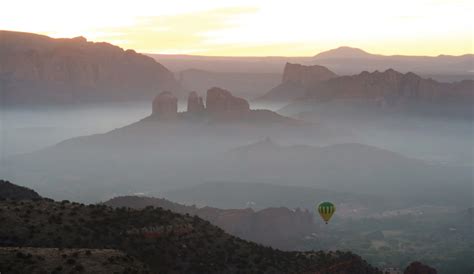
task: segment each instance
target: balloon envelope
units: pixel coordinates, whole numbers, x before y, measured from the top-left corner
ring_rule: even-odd
[[[324,202],[320,204],[319,204],[317,209],[319,213],[322,218],[326,223],[326,225],[331,218],[335,211],[335,205],[329,202]]]

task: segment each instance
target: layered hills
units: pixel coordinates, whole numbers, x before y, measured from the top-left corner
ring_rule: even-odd
[[[76,271],[93,270],[99,273],[108,270],[121,268],[128,272],[135,270],[144,270],[141,262],[153,273],[239,273],[243,272],[278,273],[380,273],[357,256],[348,252],[295,252],[286,252],[266,247],[234,237],[196,216],[183,215],[159,208],[147,207],[140,210],[125,208],[111,208],[104,205],[87,205],[66,201],[58,202],[48,199],[16,201],[0,201],[0,215],[2,222],[0,229],[0,261],[9,261],[0,265],[1,272],[9,270],[20,260],[22,268],[27,267],[26,262],[30,265],[61,272],[66,269],[72,269]],[[104,249],[115,249],[120,251],[104,251]],[[18,251],[17,247],[29,247]],[[60,248],[59,252],[52,248]],[[102,262],[102,266],[97,265]]]
[[[203,219],[208,221],[221,228],[228,233],[243,239],[285,250],[289,250],[296,249],[304,243],[304,238],[317,230],[313,218],[313,214],[306,209],[302,210],[301,209],[291,210],[285,207],[279,207],[267,208],[256,211],[250,208],[242,209],[223,209],[212,207],[204,207],[188,206],[175,203],[165,199],[140,196],[120,196],[107,201],[103,204],[114,207],[128,207],[138,209],[142,209],[148,206],[160,207],[166,209],[182,214],[196,215]],[[275,228],[270,230],[269,227]]]
[[[457,56],[444,55],[434,56],[416,56],[394,55],[387,55],[373,54],[358,48],[343,46],[337,48],[322,52],[316,55],[312,59],[313,62],[327,67],[341,75],[349,75],[358,73],[361,71],[376,71],[374,70],[384,71],[390,68],[404,73],[413,72],[425,78],[433,78],[438,81],[445,82],[459,81],[465,79],[473,80],[472,65],[474,58],[474,54],[468,54]]]
[[[403,73],[413,72],[425,78],[432,78],[438,81],[445,82],[459,81],[466,79],[473,79],[472,66],[474,59],[474,55],[468,54],[457,56],[442,55],[436,56],[420,56],[386,55],[375,54],[367,52],[362,49],[344,46],[321,52],[314,56],[302,57],[280,57],[276,56],[270,57],[228,57],[222,56],[218,57],[204,56],[182,55],[148,54],[173,71],[178,72],[190,69],[195,69],[218,72],[235,73],[281,73],[281,69],[287,62],[308,65],[318,65],[325,66],[339,75],[351,75],[359,73],[362,71],[373,71],[377,70],[382,71],[392,68]]]
[[[474,103],[474,81],[468,80],[451,83],[441,83],[431,79],[425,79],[413,73],[407,73],[403,74],[392,69],[389,69],[383,72],[376,71],[371,73],[365,71],[359,74],[351,76],[343,76],[329,80],[319,85],[311,87],[307,95],[309,98],[313,98],[319,101],[326,101],[340,99],[363,99],[377,101],[381,104],[390,106],[408,104],[426,104],[449,105],[453,104],[460,105],[464,104],[470,106]]]
[[[281,84],[268,92],[261,99],[269,101],[284,101],[289,102],[295,99],[300,99],[304,102],[312,99],[318,103],[337,100],[364,100],[380,106],[388,106],[423,105],[435,104],[441,107],[446,106],[459,105],[469,108],[474,102],[474,81],[468,80],[450,83],[443,83],[430,79],[426,79],[410,72],[404,74],[391,69],[381,72],[377,71],[371,72],[365,71],[355,75],[347,76],[338,76],[323,66],[307,66],[295,64],[286,64]]]
[[[150,100],[156,92],[161,90],[178,91],[179,85],[170,71],[150,57],[106,43],[89,42],[83,37],[78,37],[71,39],[54,39],[46,36],[29,33],[6,31],[0,31],[0,80],[3,106],[29,105],[74,104],[78,103],[144,100]]]

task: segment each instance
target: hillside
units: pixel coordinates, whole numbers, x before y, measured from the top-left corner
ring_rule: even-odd
[[[469,199],[467,194],[463,194],[464,190],[468,189],[471,176],[468,171],[468,167],[464,168],[432,164],[416,159],[410,158],[388,150],[358,143],[343,143],[320,147],[304,145],[281,145],[267,140],[234,149],[228,152],[225,157],[219,161],[219,170],[225,170],[226,178],[230,180],[269,182],[290,185],[296,178],[305,185],[338,191],[350,191],[354,193],[378,195],[397,198],[407,203],[416,202],[438,203],[442,201],[451,203],[463,201],[464,206]],[[445,183],[446,179],[453,183],[449,188]],[[439,189],[446,189],[441,195]]]
[[[37,192],[31,189],[13,184],[12,183],[8,181],[0,180],[0,200],[8,199],[11,200],[21,200],[40,199],[41,197]]]
[[[0,228],[0,245],[16,247],[22,246],[48,248],[84,248],[101,249],[106,248],[119,249],[143,262],[153,273],[232,273],[243,272],[247,273],[256,271],[260,273],[336,273],[379,273],[358,256],[345,252],[284,252],[245,241],[227,234],[221,230],[196,216],[182,215],[161,209],[148,207],[142,210],[120,208],[114,209],[101,205],[86,205],[64,201],[56,202],[50,200],[19,201],[0,201],[0,217],[2,221]],[[0,256],[12,256],[0,252]]]
[[[104,202],[105,205],[115,207],[128,207],[138,209],[142,209],[148,206],[160,207],[177,213],[184,214],[196,215],[212,224],[222,228],[225,232],[243,239],[285,250],[292,250],[296,249],[304,243],[304,238],[317,230],[313,218],[313,214],[307,210],[291,210],[285,207],[266,208],[261,210],[256,211],[250,208],[242,209],[221,209],[213,207],[206,207],[186,206],[163,199],[150,197],[136,196],[120,196]],[[268,227],[276,228],[268,231]]]
[[[179,91],[179,86],[172,73],[159,63],[147,56],[106,43],[96,43],[87,41],[83,36],[71,39],[54,39],[46,36],[29,33],[6,31],[0,31],[0,57],[2,61],[0,67],[0,83],[2,87],[2,101],[3,106],[28,105],[76,104],[78,103],[144,100],[151,99],[156,92],[162,90]]]
[[[100,274],[115,273],[150,273],[149,269],[139,261],[132,257],[123,253],[122,251],[111,249],[93,249],[71,248],[42,248],[20,247],[0,247],[0,271],[6,273],[29,273],[33,274],[48,273],[96,273]]]

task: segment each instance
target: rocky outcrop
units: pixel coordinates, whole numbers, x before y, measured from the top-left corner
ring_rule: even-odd
[[[177,104],[178,100],[176,96],[175,96],[170,92],[165,92],[167,91],[160,93],[154,100],[152,106],[152,114],[153,116],[157,116],[160,118],[169,119],[178,117],[177,116]]]
[[[281,84],[271,90],[263,96],[259,98],[259,100],[268,101],[285,102],[304,97],[307,90],[312,88],[322,82],[338,76],[336,74],[325,67],[317,65],[307,66],[298,64],[286,63],[284,70]]]
[[[54,39],[46,36],[28,33],[5,31],[0,31],[0,82],[2,89],[2,97],[4,105],[33,104],[56,104],[107,101],[130,100],[150,100],[157,91],[169,90],[174,91],[179,90],[179,85],[170,71],[150,57],[106,43],[96,43],[87,41],[83,36],[71,39]]]
[[[205,109],[203,98],[199,96],[198,95],[195,91],[194,91],[189,94],[187,104],[187,111],[190,113],[202,113]]]
[[[404,274],[437,274],[437,270],[427,265],[425,265],[420,262],[413,262],[405,269]]]
[[[333,78],[338,76],[335,73],[323,66],[316,65],[308,66],[298,64],[286,63],[284,70],[282,79],[282,83],[291,82],[299,84],[305,88],[309,88],[320,82]]]
[[[445,105],[450,103],[463,104],[472,104],[474,97],[474,81],[468,80],[452,83],[441,83],[431,79],[425,79],[413,73],[408,73],[404,74],[391,69],[381,72],[377,71],[370,73],[365,71],[357,75],[349,76],[344,76],[331,79],[312,89],[308,93],[308,97],[316,99],[318,101],[327,101],[339,99],[357,99],[370,100],[381,103],[383,105],[403,105],[413,103],[417,104],[422,103],[436,103]]]
[[[224,89],[216,87],[213,87],[207,91],[206,102],[206,109],[209,114],[222,115],[228,115],[226,114],[237,115],[242,114],[250,111],[250,107],[248,102],[245,99],[233,96],[230,92]]]
[[[207,90],[206,105],[204,107],[203,99],[198,96],[196,92],[191,92],[188,97],[188,107],[186,112],[177,113],[177,99],[171,92],[163,92],[157,96],[153,102],[153,108],[152,115],[145,120],[168,119],[175,120],[186,120],[194,122],[221,123],[234,122],[252,124],[277,124],[300,125],[301,122],[291,118],[280,115],[278,113],[268,110],[251,110],[248,101],[242,98],[233,96],[230,92],[221,88],[215,87]]]

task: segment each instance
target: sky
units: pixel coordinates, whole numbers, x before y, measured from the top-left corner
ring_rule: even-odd
[[[311,56],[323,51],[342,46],[358,47],[372,53],[391,55],[395,54],[436,56],[440,54],[459,55],[474,52],[473,45],[474,33],[472,16],[474,9],[474,1],[466,0],[399,0],[395,1],[377,0],[293,0],[289,1],[269,0],[159,0],[152,1],[140,0],[129,1],[91,0],[74,1],[58,0],[29,1],[21,0],[4,0],[1,5],[0,18],[0,29],[39,33],[54,37],[70,37],[83,36],[92,41],[106,41],[125,48],[147,53],[186,54],[221,56]]]

